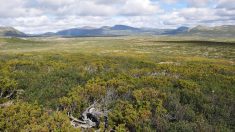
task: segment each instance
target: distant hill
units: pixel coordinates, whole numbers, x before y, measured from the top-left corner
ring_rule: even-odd
[[[116,25],[112,27],[106,26],[104,26],[99,28],[95,28],[89,27],[90,28],[85,27],[79,28],[65,29],[67,30],[58,31],[55,35],[71,37],[76,36],[115,36],[132,35],[136,35],[142,32],[137,28],[132,27],[123,25]]]
[[[129,26],[123,25],[116,25],[112,27],[106,26],[99,28],[76,28],[59,31],[54,35],[71,37],[80,36],[124,36],[143,35],[171,35],[190,36],[213,37],[235,37],[235,25],[229,25],[210,27],[202,26],[198,26],[191,28],[183,26],[175,29],[167,29],[147,28],[137,28]]]
[[[24,33],[19,31],[12,27],[0,27],[0,36],[5,37],[25,37],[28,36]]]
[[[173,29],[165,32],[162,34],[169,35],[175,35],[179,34],[186,33],[189,31],[189,27],[181,26],[183,27],[176,28],[178,29]]]
[[[102,35],[103,29],[101,28],[94,29],[92,28],[71,28],[73,29],[68,29],[60,31],[54,34],[56,35],[63,36],[72,37],[76,36],[74,37],[79,36],[98,36]]]
[[[147,28],[138,28],[125,25],[116,25],[112,26],[105,26],[98,28],[92,27],[88,27],[74,28],[62,30],[54,33],[55,32],[49,32],[42,34],[38,35],[30,34],[26,34],[17,30],[12,27],[0,27],[0,37],[48,37],[52,36],[73,37],[93,37],[98,36],[96,37],[103,36],[142,36],[157,35],[186,36],[190,36],[211,37],[234,37],[235,39],[235,25],[227,25],[211,27],[203,26],[199,26],[201,25],[192,28],[186,27],[183,26],[175,29],[169,29]]]
[[[116,25],[112,27],[109,28],[112,30],[140,30],[138,28],[130,27],[132,26],[120,25]]]
[[[166,31],[168,31],[168,29],[158,29],[148,28],[150,29],[144,28],[137,28],[125,25],[116,25],[111,27],[109,26],[105,26],[98,28],[93,28],[89,27],[89,28],[84,27],[80,28],[76,28],[68,29],[56,32],[54,35],[61,36],[69,37],[84,36],[123,36],[140,35],[160,35]]]
[[[197,36],[214,37],[235,37],[235,25],[226,25],[220,26],[210,27],[204,26],[198,25],[200,26],[197,26],[188,30],[187,32],[183,33],[183,35],[188,35],[193,36],[191,35]]]

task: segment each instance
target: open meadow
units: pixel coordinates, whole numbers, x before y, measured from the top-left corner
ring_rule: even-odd
[[[169,37],[92,37],[70,38],[56,38],[58,37],[46,38],[38,38],[0,38],[0,121],[0,131],[16,131],[20,130],[25,131],[80,131],[81,129],[71,126],[67,112],[72,113],[74,117],[78,117],[86,108],[95,102],[98,102],[100,109],[108,109],[108,130],[114,129],[117,131],[181,131],[235,131],[235,40],[218,39],[200,39]],[[104,129],[104,119],[101,118],[100,131]]]

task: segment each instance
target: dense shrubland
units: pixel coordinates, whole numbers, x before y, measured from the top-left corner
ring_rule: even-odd
[[[48,41],[37,42],[17,39],[9,40],[4,40],[4,44],[0,46],[0,100],[1,104],[0,113],[0,131],[80,131],[80,129],[74,129],[70,124],[66,112],[70,112],[77,117],[91,104],[95,101],[105,100],[109,111],[109,129],[114,129],[118,131],[227,131],[234,131],[235,121],[235,77],[234,54],[235,48],[233,43],[226,44],[226,43],[221,44],[210,42],[199,43],[160,42],[147,39],[135,39],[131,38],[119,39],[83,38],[85,39],[75,39]],[[208,52],[205,56],[204,52]]]

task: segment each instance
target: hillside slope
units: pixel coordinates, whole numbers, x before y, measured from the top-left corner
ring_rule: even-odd
[[[200,25],[192,28],[186,27],[183,26],[175,29],[170,29],[148,28],[138,28],[125,25],[115,25],[113,26],[105,26],[97,28],[93,27],[84,27],[67,29],[56,32],[49,32],[42,34],[36,35],[30,34],[26,34],[12,27],[0,27],[0,37],[48,37],[52,36],[71,37],[93,37],[98,36],[96,37],[103,36],[148,36],[161,35],[180,36],[209,37],[213,38],[218,37],[222,37],[235,38],[235,25],[227,25],[211,27],[203,26]]]
[[[188,31],[183,34],[186,35],[194,35],[198,36],[215,37],[235,37],[235,25],[228,25],[218,26],[212,27],[200,26],[201,25],[197,26],[188,30]]]
[[[0,27],[0,36],[5,37],[26,37],[27,35],[25,33],[21,32],[18,30],[12,27]]]

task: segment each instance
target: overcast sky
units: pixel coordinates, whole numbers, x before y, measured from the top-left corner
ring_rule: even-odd
[[[185,26],[206,25],[210,26],[221,25],[235,25],[235,0],[0,0],[0,26],[12,26],[27,33],[39,33],[51,31],[56,31],[67,28],[89,26],[94,27],[107,26],[111,26],[116,24],[120,24],[138,27],[167,28],[173,28],[181,26]]]

